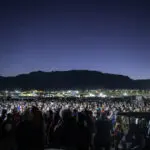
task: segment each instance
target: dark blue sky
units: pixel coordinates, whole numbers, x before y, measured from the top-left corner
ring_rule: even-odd
[[[127,75],[134,79],[141,78],[150,78],[150,71],[149,67],[150,63],[150,11],[149,7],[150,2],[145,0],[75,0],[19,0],[8,0],[0,2],[0,19],[1,17],[0,26],[0,75],[9,76],[40,70],[44,71],[59,70],[82,69],[96,70],[104,72]]]

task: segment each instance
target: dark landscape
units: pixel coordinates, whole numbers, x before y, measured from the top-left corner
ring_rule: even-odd
[[[40,71],[34,72],[32,72],[28,74],[22,74],[17,76],[11,77],[0,77],[0,90],[12,90],[17,88],[27,90],[31,89],[52,90],[73,89],[84,89],[82,90],[89,89],[96,89],[100,88],[107,89],[150,89],[150,80],[134,80],[130,78],[127,76],[111,74],[104,73],[96,71],[80,70],[72,70],[70,71],[62,71],[44,72]]]

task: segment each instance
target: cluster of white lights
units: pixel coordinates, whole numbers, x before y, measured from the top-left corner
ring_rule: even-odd
[[[99,96],[100,97],[104,98],[108,96],[102,93],[100,93]]]
[[[91,93],[89,93],[90,98],[91,97],[95,97],[95,95]]]

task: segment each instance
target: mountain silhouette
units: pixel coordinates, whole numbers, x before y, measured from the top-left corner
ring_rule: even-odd
[[[18,89],[27,90],[31,89],[48,90],[77,89],[96,89],[100,88],[107,89],[150,89],[150,80],[134,80],[130,78],[127,76],[119,75],[104,73],[96,71],[80,70],[73,70],[69,71],[62,71],[42,72],[43,71],[32,72],[28,74],[23,74],[12,77],[5,77],[1,76],[0,79],[0,90],[11,90]]]

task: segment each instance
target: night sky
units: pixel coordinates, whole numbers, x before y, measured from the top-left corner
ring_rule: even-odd
[[[13,76],[18,74],[41,70],[44,71],[81,69],[96,70],[108,73],[111,73],[127,75],[134,79],[143,78],[150,78],[150,10],[149,8],[150,4],[149,0],[103,0],[33,0],[4,0],[0,2],[0,75],[7,76]]]

